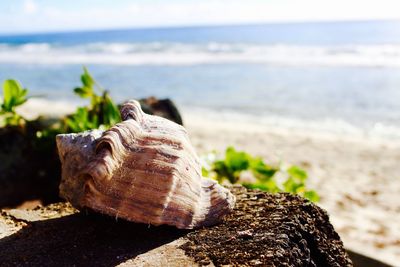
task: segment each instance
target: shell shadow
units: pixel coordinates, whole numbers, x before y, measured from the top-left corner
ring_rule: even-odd
[[[156,227],[119,220],[96,214],[74,214],[65,217],[41,221],[29,222],[29,225],[18,232],[0,240],[0,257],[2,266],[114,266],[143,253],[184,236],[188,231],[166,226]]]

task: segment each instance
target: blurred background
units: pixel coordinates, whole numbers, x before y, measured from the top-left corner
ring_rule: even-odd
[[[196,148],[202,153],[232,145],[271,160],[283,160],[301,165],[310,173],[311,186],[322,196],[320,204],[329,212],[332,222],[344,241],[346,247],[395,264],[400,262],[400,178],[397,170],[400,154],[400,7],[398,0],[242,0],[169,1],[147,0],[128,1],[82,0],[78,2],[46,0],[0,1],[0,80],[11,78],[19,80],[29,90],[29,94],[41,97],[28,100],[28,113],[60,113],[71,111],[83,101],[74,96],[72,89],[80,84],[79,76],[84,65],[102,86],[108,90],[117,102],[154,95],[159,98],[171,98],[181,111]]]
[[[98,1],[84,0],[74,6],[67,1],[19,0],[0,3],[3,14],[0,19],[0,79],[13,77],[29,88],[31,93],[43,95],[49,99],[74,101],[71,89],[79,83],[78,76],[84,64],[116,100],[153,95],[172,98],[183,108],[197,109],[202,113],[207,111],[238,112],[245,115],[265,115],[262,122],[287,127],[316,128],[320,130],[392,137],[399,137],[400,91],[400,25],[394,0],[374,1],[319,1],[315,0],[297,1],[223,1],[152,1]]]

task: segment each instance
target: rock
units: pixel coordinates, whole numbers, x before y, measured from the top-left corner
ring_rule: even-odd
[[[50,203],[62,200],[58,196],[58,187],[60,179],[60,164],[55,144],[55,140],[40,140],[35,138],[37,131],[41,130],[45,127],[42,119],[27,124],[25,128],[15,127],[8,127],[0,128],[0,208],[14,206],[18,205],[28,200],[40,199],[44,203]]]
[[[181,125],[183,125],[183,121],[181,116],[177,108],[174,103],[174,102],[169,99],[158,99],[154,97],[147,97],[149,98],[140,99],[139,101],[141,105],[144,112],[151,115],[155,115],[160,116],[175,122]]]
[[[301,197],[285,193],[272,194],[249,190],[242,187],[233,187],[232,190],[237,198],[236,206],[232,214],[225,217],[223,224],[210,228],[204,228],[190,233],[185,237],[190,241],[180,247],[198,262],[209,258],[216,266],[227,265],[241,265],[246,264],[268,266],[353,266],[338,235],[330,223],[327,213],[322,209]]]
[[[275,266],[352,266],[340,239],[330,223],[327,213],[317,206],[300,197],[287,194],[270,194],[257,191],[247,190],[242,187],[231,188],[238,200],[235,210],[219,225],[194,231],[181,230],[171,227],[163,226],[155,227],[144,224],[137,224],[88,212],[79,212],[66,203],[59,203],[29,211],[23,210],[13,210],[3,211],[0,217],[0,257],[3,266],[47,266],[51,265],[62,266],[187,266],[205,265],[210,266],[234,265]]]

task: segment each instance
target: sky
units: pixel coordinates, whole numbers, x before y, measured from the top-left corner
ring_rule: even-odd
[[[156,27],[204,25],[245,24],[251,23],[328,21],[388,19],[400,19],[400,0],[129,0],[81,0],[77,1],[67,0],[2,0],[0,4],[0,34],[6,34],[82,30],[145,27]]]

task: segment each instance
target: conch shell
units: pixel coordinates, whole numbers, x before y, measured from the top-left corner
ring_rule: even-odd
[[[227,189],[219,185],[213,180],[202,177],[200,162],[188,138],[187,132],[182,126],[160,117],[144,114],[138,101],[129,101],[121,107],[122,122],[117,124],[106,131],[94,130],[76,134],[58,134],[56,140],[62,167],[62,180],[60,186],[60,196],[71,202],[77,208],[89,208],[102,213],[136,222],[158,225],[165,224],[187,229],[213,225],[221,221],[222,217],[233,209],[235,198]]]

